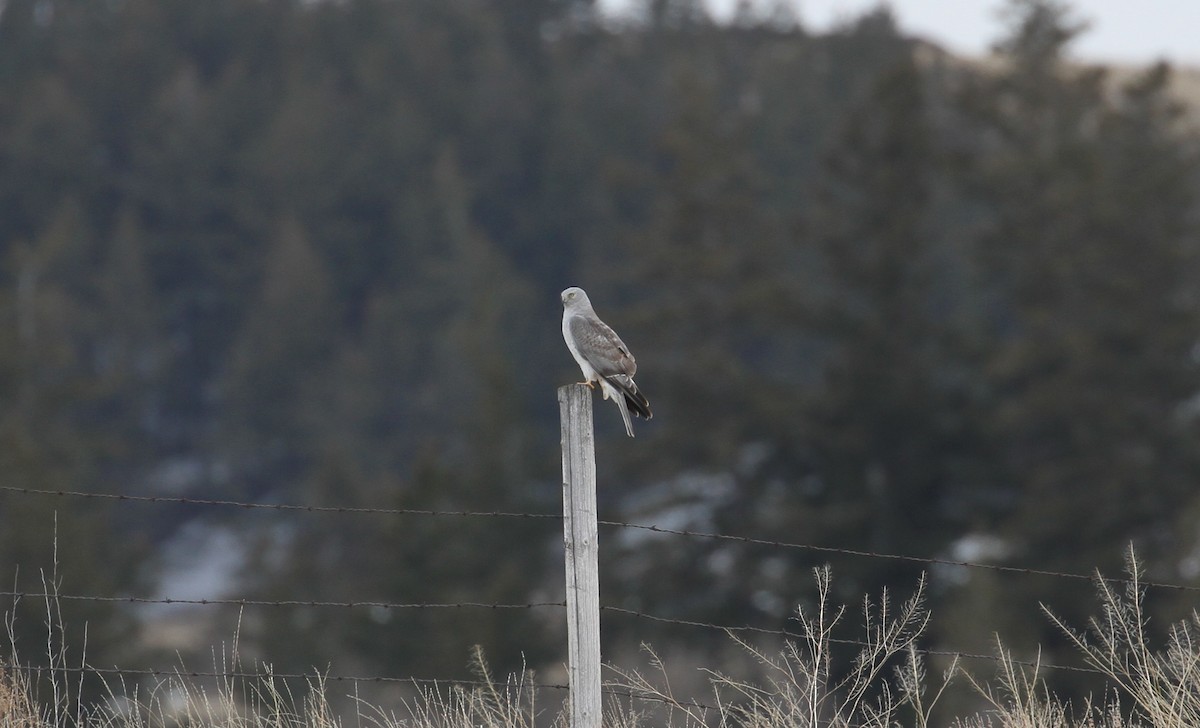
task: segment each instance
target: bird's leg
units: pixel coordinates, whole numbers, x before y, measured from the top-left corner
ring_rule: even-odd
[[[590,389],[594,390],[595,384],[590,380],[585,380],[576,384],[586,385]]]

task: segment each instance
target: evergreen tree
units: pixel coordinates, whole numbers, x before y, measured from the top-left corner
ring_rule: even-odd
[[[446,145],[437,155],[429,175],[433,201],[428,230],[439,249],[410,277],[404,290],[376,294],[361,340],[340,357],[323,415],[312,431],[322,433],[304,483],[305,502],[443,511],[551,511],[544,489],[533,489],[527,407],[516,394],[522,378],[516,369],[529,326],[519,315],[527,305],[524,282],[471,219],[470,198],[454,148]],[[541,589],[551,534],[559,522],[477,518],[457,520],[419,516],[379,516],[367,521],[311,521],[288,531],[287,555],[258,589],[278,598],[299,589],[317,599],[336,600],[351,592],[363,599],[404,603],[525,602]],[[453,609],[404,609],[347,615],[297,608],[281,620],[258,623],[249,637],[278,658],[302,668],[325,656],[369,662],[376,673],[465,677],[470,646],[480,643],[498,670],[518,669],[525,658],[549,657],[543,614],[491,610],[477,615]],[[296,644],[289,624],[303,623],[322,636],[309,644]]]
[[[225,384],[229,433],[237,439],[227,445],[245,465],[244,474],[265,474],[271,479],[300,472],[320,430],[320,412],[313,408],[327,376],[331,353],[336,343],[338,312],[323,264],[295,219],[284,219],[265,261],[259,297],[247,314],[230,353],[231,358]]]
[[[1196,139],[1180,125],[1180,109],[1169,99],[1166,70],[1158,67],[1128,87],[1115,87],[1103,70],[1067,64],[1064,51],[1078,28],[1061,4],[1029,1],[1013,3],[1013,30],[1002,44],[998,73],[975,76],[958,101],[973,129],[972,148],[964,150],[964,186],[972,191],[979,232],[976,241],[986,320],[980,371],[985,382],[985,432],[995,451],[992,475],[999,506],[991,520],[1013,564],[1050,569],[1119,573],[1125,544],[1134,541],[1145,559],[1165,557],[1180,545],[1169,516],[1190,500],[1197,472],[1196,421],[1177,414],[1200,385],[1191,352],[1200,321],[1194,304],[1196,272]],[[1061,636],[1035,617],[1038,603],[1054,603],[1069,621],[1083,621],[1088,587],[1028,579],[1009,585],[1010,606],[1041,628],[1024,636],[1051,649]]]
[[[1042,560],[1089,558],[1116,567],[1121,554],[1114,533],[1135,537],[1175,504],[1194,474],[1193,449],[1178,446],[1191,438],[1173,413],[1197,388],[1190,353],[1198,321],[1188,301],[1194,278],[1194,189],[1184,182],[1195,178],[1197,158],[1178,125],[1178,110],[1168,99],[1162,68],[1122,91],[1116,104],[1108,102],[1107,80],[1099,70],[1070,71],[1061,61],[1062,48],[1073,32],[1060,7],[1049,3],[1020,3],[1025,12],[1005,47],[1009,70],[993,79],[981,78],[988,90],[981,123],[993,148],[979,158],[976,181],[987,196],[987,216],[980,246],[998,298],[987,374],[996,387],[991,427],[1004,444],[1009,487],[1018,495],[1009,523],[1021,542]],[[1083,507],[1090,516],[1072,529],[1073,549],[1058,549],[1058,519]]]
[[[104,482],[105,466],[122,442],[118,435],[95,427],[104,392],[95,354],[94,284],[89,271],[96,244],[79,204],[67,199],[44,231],[29,245],[15,245],[0,274],[0,318],[5,322],[0,347],[0,467],[6,487],[90,493]],[[8,492],[0,494],[0,564],[8,588],[24,593],[113,594],[137,586],[145,575],[136,564],[148,562],[143,540],[136,536],[117,538],[108,530],[116,521],[111,504],[78,498]],[[129,615],[108,603],[65,600],[55,603],[35,596],[12,599],[6,607],[20,659],[46,665],[47,609],[52,609],[65,632],[58,636],[76,658],[85,651],[113,659],[134,653],[130,640],[133,626]],[[100,686],[88,681],[85,688],[90,698],[100,693]]]
[[[642,482],[627,490],[623,505],[628,517],[638,520],[690,518],[688,528],[828,545],[861,545],[864,523],[884,511],[898,531],[887,540],[894,546],[913,534],[902,522],[903,510],[916,510],[946,485],[945,474],[919,460],[951,437],[939,422],[909,435],[906,408],[921,399],[893,379],[873,380],[880,344],[904,353],[913,371],[943,355],[935,293],[922,291],[921,269],[934,265],[935,252],[926,252],[923,178],[931,175],[921,126],[920,75],[906,58],[907,48],[894,37],[883,67],[901,65],[859,109],[838,144],[836,176],[821,204],[841,206],[827,217],[802,224],[794,207],[805,204],[813,181],[791,177],[754,144],[764,126],[749,89],[724,86],[722,56],[677,71],[669,106],[674,114],[662,133],[661,174],[645,226],[632,234],[615,277],[646,281],[653,287],[625,284],[620,290],[635,303],[621,326],[618,316],[605,315],[624,333],[645,325],[652,334],[640,348],[633,334],[622,333],[642,360],[654,363],[639,380],[656,404],[656,421],[646,428],[676,458],[639,461]],[[769,549],[715,542],[676,543],[629,540],[630,549],[611,561],[608,580],[652,610],[682,610],[722,622],[783,624],[796,600],[804,597],[812,554],[780,555]],[[870,453],[886,460],[896,481],[874,509],[863,502],[865,471],[847,475],[852,460]],[[816,400],[825,353],[838,347],[828,366],[857,362],[821,403]],[[853,29],[859,41],[875,44],[889,25],[876,23]],[[850,410],[872,396],[856,389],[865,384],[885,399],[865,414]],[[828,306],[852,309],[847,316],[819,315],[818,303],[824,295]],[[856,85],[882,70],[869,65],[853,68]],[[902,340],[906,333],[921,339],[922,353],[910,355]],[[838,258],[842,267],[831,275],[821,263],[824,252]],[[801,43],[792,37],[776,49],[797,52]],[[598,245],[593,270],[612,255]],[[881,331],[903,320],[905,331]],[[881,411],[888,411],[888,421],[870,422]],[[789,199],[780,189],[806,193]],[[906,260],[917,251],[929,259]]]
[[[953,294],[964,267],[960,252],[943,240],[935,220],[946,204],[943,153],[936,142],[924,80],[910,54],[881,76],[874,94],[847,119],[829,155],[821,192],[812,211],[809,231],[821,244],[828,293],[813,319],[827,347],[821,379],[811,403],[812,492],[798,502],[810,540],[893,553],[932,553],[981,517],[965,506],[972,500],[962,468],[979,449],[979,433],[972,430],[964,342],[964,301]],[[911,583],[918,574],[876,563],[885,584]]]

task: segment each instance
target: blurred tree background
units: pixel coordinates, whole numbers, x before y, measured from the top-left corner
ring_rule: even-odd
[[[1009,0],[1007,32],[991,57],[969,62],[902,35],[885,9],[816,36],[780,5],[715,23],[696,0],[654,0],[623,21],[600,15],[589,0],[115,0],[7,0],[0,10],[0,464],[6,486],[359,507],[557,512],[559,499],[556,387],[578,376],[559,335],[559,289],[578,283],[637,353],[656,418],[628,442],[609,408],[599,405],[601,517],[817,545],[1077,572],[1116,571],[1131,540],[1161,581],[1200,584],[1200,421],[1197,116],[1172,94],[1172,69],[1164,64],[1123,75],[1070,61],[1070,41],[1083,27],[1067,6],[1048,0]],[[65,594],[143,595],[185,582],[199,562],[173,559],[183,534],[234,533],[220,587],[233,596],[298,600],[515,603],[562,598],[557,521],[247,513],[24,495],[0,492],[0,574],[19,591],[39,591],[55,566]],[[864,591],[912,588],[920,565],[606,530],[602,602],[686,619],[779,628],[812,591],[808,568],[832,560],[839,595],[855,603]],[[282,671],[328,666],[335,673],[461,677],[476,642],[499,671],[561,662],[559,612],[325,612],[299,607],[245,613],[240,642]],[[1077,620],[1090,611],[1087,584],[942,567],[932,572],[930,648],[986,652],[994,632],[1022,650],[1059,645],[1037,602]],[[238,615],[194,620],[184,642],[150,639],[147,615],[117,605],[65,602],[66,623],[86,625],[89,663],[147,664],[177,653],[203,661]],[[604,627],[613,654],[641,640],[719,654],[721,643],[614,616]],[[40,645],[41,605],[22,603],[17,647]],[[1153,608],[1169,617],[1191,607],[1180,593],[1155,593]]]

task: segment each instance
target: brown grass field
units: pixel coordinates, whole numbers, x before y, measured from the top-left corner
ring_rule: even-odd
[[[704,670],[711,692],[702,702],[674,696],[668,671],[650,647],[647,672],[609,667],[606,687],[617,697],[610,701],[604,722],[607,728],[733,726],[748,728],[888,728],[895,726],[931,727],[933,708],[950,681],[964,681],[979,695],[982,711],[953,719],[953,728],[1193,728],[1200,725],[1200,613],[1172,628],[1167,644],[1154,648],[1146,642],[1140,567],[1130,551],[1125,584],[1097,579],[1100,615],[1081,630],[1047,614],[1069,636],[1089,666],[1106,676],[1104,698],[1071,707],[1048,691],[1037,666],[1015,661],[1002,645],[996,645],[999,668],[992,679],[981,679],[955,662],[942,675],[929,675],[917,643],[930,619],[923,602],[923,582],[904,604],[891,604],[886,594],[863,604],[858,654],[849,665],[834,665],[832,631],[851,611],[830,603],[828,569],[814,572],[821,599],[813,613],[797,612],[806,637],[768,650],[730,635],[761,667],[762,681],[751,684],[726,677],[717,670]],[[530,728],[567,725],[556,697],[543,703],[532,674],[493,677],[480,650],[473,657],[478,683],[414,688],[411,698],[388,710],[359,700],[348,716],[331,708],[328,685],[314,677],[298,695],[261,666],[248,679],[240,667],[210,686],[181,674],[163,679],[151,688],[106,683],[108,697],[97,704],[84,704],[73,692],[73,674],[57,655],[53,633],[47,641],[49,654],[37,665],[19,662],[15,655],[0,663],[0,728],[63,728],[71,725],[104,728],[329,728],[366,725],[381,728]]]

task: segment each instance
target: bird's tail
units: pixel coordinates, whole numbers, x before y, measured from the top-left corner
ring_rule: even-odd
[[[628,437],[634,437],[630,413],[626,403],[626,397],[618,395],[612,398],[619,410],[622,417]]]
[[[628,376],[619,374],[606,377],[606,379],[623,397],[625,406],[636,415],[648,420],[652,418],[652,414],[648,400],[640,391],[632,378]]]

